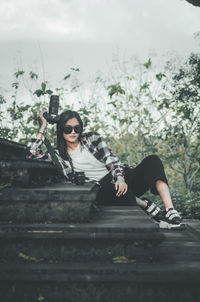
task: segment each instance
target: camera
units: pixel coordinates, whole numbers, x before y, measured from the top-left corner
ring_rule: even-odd
[[[44,112],[43,117],[44,115],[44,117],[47,121],[47,122],[51,124],[58,123],[60,118],[59,114],[58,116],[59,100],[59,96],[55,95],[51,95],[49,105],[49,112]]]
[[[77,185],[83,185],[85,182],[85,177],[86,179],[85,174],[84,172],[75,172],[74,175],[74,183]]]

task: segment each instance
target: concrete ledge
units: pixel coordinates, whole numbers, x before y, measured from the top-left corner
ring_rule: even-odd
[[[94,201],[97,195],[99,189],[98,186],[93,183],[86,183],[80,186],[73,184],[70,182],[66,182],[64,183],[59,183],[48,185],[42,187],[28,188],[18,188],[4,189],[0,191],[0,200],[2,206],[2,202],[16,202],[21,201],[19,202],[31,203],[41,201],[59,201],[63,202],[70,201],[77,201],[81,202],[90,201]]]
[[[0,191],[0,223],[6,223],[10,222],[15,223],[23,223],[30,222],[28,223],[49,222],[83,222],[90,221],[92,213],[92,205],[96,198],[99,189],[100,188],[92,183],[88,183],[80,186],[70,183],[65,183],[61,184],[54,184],[39,188],[13,188],[9,189],[7,188]]]
[[[90,266],[80,263],[72,264],[68,265],[64,264],[59,265],[45,265],[39,268],[27,265],[21,266],[13,266],[10,271],[8,267],[0,265],[0,268],[3,273],[4,280],[0,274],[1,296],[2,301],[7,302],[33,302],[42,300],[50,302],[60,301],[75,302],[105,302],[109,301],[114,302],[130,301],[143,302],[180,302],[184,301],[195,302],[199,301],[200,295],[200,278],[199,263],[177,265],[135,264],[116,264],[108,265],[91,263]]]
[[[13,265],[5,264],[0,264],[0,269],[2,273],[0,276],[0,280],[41,281],[66,282],[71,281],[86,282],[101,282],[140,283],[140,282],[147,283],[154,283],[159,284],[164,282],[176,284],[196,284],[200,285],[200,262],[193,262],[189,263],[167,264],[155,263],[151,264],[135,263],[122,264],[116,263],[103,265],[103,263],[78,263],[46,264],[11,264]]]

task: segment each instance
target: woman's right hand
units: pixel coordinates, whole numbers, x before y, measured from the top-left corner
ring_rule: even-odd
[[[41,128],[45,129],[47,125],[47,122],[43,115],[45,111],[46,113],[46,110],[45,109],[41,111],[38,117],[38,120]]]
[[[39,125],[40,123],[40,128],[37,135],[37,139],[42,139],[42,137],[44,133],[45,129],[47,125],[47,122],[43,115],[46,110],[42,110],[39,115],[38,117]]]

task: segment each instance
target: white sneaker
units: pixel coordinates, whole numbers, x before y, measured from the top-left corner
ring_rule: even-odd
[[[182,223],[182,221],[181,217],[178,212],[173,208],[171,208],[167,210],[169,211],[165,211],[164,216],[163,214],[163,219],[160,221],[159,226],[162,230],[164,228],[167,229],[171,229],[180,228]]]

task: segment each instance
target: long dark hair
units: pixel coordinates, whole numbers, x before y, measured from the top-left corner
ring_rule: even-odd
[[[71,161],[70,162],[71,166],[73,167],[71,159],[67,151],[67,147],[65,139],[63,137],[63,128],[66,122],[71,119],[75,117],[78,121],[81,127],[81,132],[79,135],[78,140],[80,141],[82,136],[83,128],[83,123],[79,114],[78,113],[78,112],[70,110],[65,110],[67,111],[62,112],[60,116],[60,120],[57,124],[57,147],[59,151],[60,156],[65,160]]]

